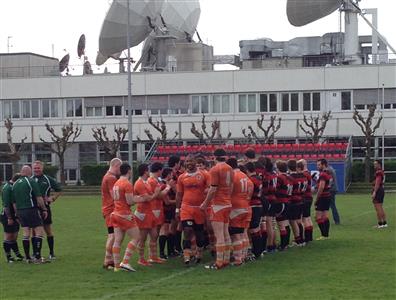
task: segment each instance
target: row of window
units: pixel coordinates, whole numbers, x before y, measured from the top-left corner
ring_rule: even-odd
[[[323,94],[319,92],[292,92],[288,93],[257,93],[238,94],[235,103],[231,94],[216,95],[195,95],[191,96],[190,104],[188,104],[188,98],[183,100],[182,108],[174,108],[178,105],[168,105],[157,101],[158,109],[153,108],[149,109],[133,109],[132,115],[142,115],[146,113],[150,115],[167,115],[192,114],[228,114],[233,112],[244,113],[283,112],[303,112],[327,110],[325,101],[322,101]],[[68,118],[85,117],[89,118],[106,116],[110,117],[119,116],[127,116],[128,112],[123,102],[108,105],[104,102],[94,103],[79,98],[77,99],[67,99],[63,102],[61,99],[53,100],[2,100],[2,115],[4,119],[8,118],[19,119],[42,118],[58,118],[64,115]],[[342,91],[338,100],[338,109],[345,111],[350,111],[354,106],[358,109],[367,109],[367,105],[363,104],[352,105],[352,91]],[[385,104],[384,109],[396,109],[396,103]],[[337,92],[333,92],[333,97],[337,98]],[[334,99],[330,104],[336,104]],[[63,106],[65,113],[62,113]]]

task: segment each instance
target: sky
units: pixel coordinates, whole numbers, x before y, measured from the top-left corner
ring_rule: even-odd
[[[54,57],[61,59],[68,51],[71,56],[70,65],[79,65],[83,63],[78,59],[76,50],[79,37],[84,33],[87,40],[86,53],[90,61],[94,63],[98,47],[98,40],[101,26],[112,0],[0,0],[0,53],[6,53],[8,49],[7,44],[9,39],[10,45],[10,52],[32,52]],[[214,54],[239,54],[239,41],[247,39],[268,38],[280,41],[302,36],[320,36],[328,32],[339,32],[339,13],[336,12],[318,21],[303,27],[295,27],[289,24],[286,14],[286,0],[200,0],[201,8],[201,17],[197,28],[203,41],[214,46]],[[378,8],[379,30],[395,48],[396,46],[395,22],[396,0],[363,0],[359,3],[361,8]],[[371,30],[363,20],[359,18],[359,34],[371,34]],[[140,46],[132,49],[132,56],[137,61],[140,56]],[[108,61],[109,64],[115,64],[115,61]],[[94,68],[94,72],[99,70]]]

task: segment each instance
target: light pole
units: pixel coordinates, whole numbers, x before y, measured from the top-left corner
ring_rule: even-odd
[[[10,49],[12,46],[10,43],[10,38],[11,40],[12,36],[8,36],[7,39],[7,52],[10,53]]]
[[[128,90],[128,161],[132,169],[132,176],[131,180],[133,180],[133,137],[132,128],[133,130],[132,121],[132,100],[131,77],[131,69],[130,62],[131,64],[130,49],[130,2],[131,1],[127,0],[127,56]]]
[[[382,85],[382,118],[383,116],[382,125],[382,130],[383,128],[382,135],[382,167],[385,171],[384,159],[385,161],[384,155],[385,157],[385,148],[384,150],[385,145],[384,141],[385,135],[385,115],[384,117],[385,109],[385,91],[384,82]]]

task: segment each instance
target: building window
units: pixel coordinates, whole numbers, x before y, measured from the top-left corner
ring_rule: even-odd
[[[86,116],[89,117],[99,117],[103,116],[102,107],[86,107]]]
[[[316,111],[320,111],[321,103],[320,104],[321,100],[320,93],[314,93],[312,94],[313,102],[313,107],[312,105],[313,109],[311,110]]]
[[[259,103],[260,112],[268,112],[268,95],[266,94],[260,94],[260,105]]]
[[[20,116],[20,105],[19,101],[11,101],[12,117],[13,118],[19,118]]]
[[[239,103],[238,108],[239,106],[239,112],[250,112],[248,113],[256,112],[256,94],[246,94],[242,95],[239,95]]]
[[[28,100],[23,100],[22,103],[22,118],[31,118],[31,112],[30,101]]]
[[[276,112],[277,110],[277,94],[270,94],[270,112]]]
[[[342,92],[341,95],[341,109],[344,110],[351,110],[351,92]]]
[[[355,109],[360,110],[364,110],[365,109],[365,105],[363,104],[357,104],[356,106],[355,104]]]
[[[58,116],[58,100],[43,100],[41,101],[42,113],[42,117],[45,118],[49,118],[49,117],[53,118],[57,118]]]
[[[310,111],[311,109],[311,94],[309,93],[303,93],[303,110],[306,111]]]
[[[37,100],[23,100],[22,103],[22,118],[39,118],[39,101]]]
[[[321,94],[317,92],[313,93],[303,93],[303,110],[306,111],[320,111],[321,107]]]
[[[289,111],[289,94],[282,94],[282,111]]]
[[[212,113],[216,114],[217,113],[229,113],[230,111],[230,96],[228,95],[213,95],[212,98]]]
[[[299,111],[299,94],[297,93],[292,93],[290,99],[291,103],[290,107],[291,105],[291,111]]]
[[[69,117],[82,117],[82,100],[80,99],[69,99],[71,100],[66,100],[66,116]]]
[[[106,106],[106,116],[121,116],[122,114],[122,106]]]
[[[205,95],[200,95],[202,96],[192,96],[192,113],[195,114],[205,114],[209,113],[209,96]]]

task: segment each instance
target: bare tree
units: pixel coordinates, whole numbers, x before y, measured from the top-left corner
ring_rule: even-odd
[[[0,152],[0,156],[4,156],[12,162],[12,170],[14,174],[18,171],[18,167],[17,163],[21,158],[21,152],[24,150],[25,146],[25,142],[27,138],[26,136],[22,139],[19,145],[15,144],[12,137],[13,124],[11,120],[8,118],[4,121],[4,125],[6,129],[7,143],[9,150],[10,151]]]
[[[48,124],[45,124],[46,130],[50,133],[51,137],[51,142],[46,141],[40,137],[40,139],[46,147],[50,149],[50,151],[54,153],[58,156],[59,160],[60,174],[61,183],[65,185],[64,162],[64,156],[65,152],[76,140],[80,136],[82,128],[77,126],[79,125],[74,126],[73,121],[68,124],[64,125],[61,129],[61,134],[59,135],[55,133],[55,129]]]
[[[320,139],[323,135],[323,133],[327,125],[327,124],[331,117],[331,111],[329,111],[315,117],[311,115],[308,120],[308,118],[304,113],[303,119],[303,123],[305,124],[299,124],[300,129],[305,133],[307,137],[311,139],[312,143],[318,143]]]
[[[265,117],[263,113],[258,120],[257,118],[257,126],[259,130],[263,133],[263,137],[260,137],[256,131],[254,130],[252,126],[248,126],[248,128],[250,132],[249,134],[246,133],[246,129],[242,129],[242,133],[243,133],[245,137],[249,137],[257,142],[263,141],[261,142],[266,143],[268,143],[273,142],[276,132],[280,131],[281,123],[282,119],[275,116],[271,116],[268,125],[265,127],[264,125]],[[277,123],[275,122],[278,121]]]
[[[116,157],[119,153],[120,148],[125,139],[127,132],[128,134],[128,129],[114,126],[114,129],[115,137],[111,140],[108,136],[105,125],[100,128],[92,128],[93,133],[93,137],[94,137],[98,144],[105,152],[105,153],[109,155],[111,159]]]
[[[162,142],[166,142],[168,137],[168,132],[166,124],[163,119],[162,116],[160,120],[161,121],[153,122],[151,115],[148,119],[149,124],[157,131],[160,133],[160,137],[156,140],[158,140]],[[145,129],[144,131],[150,141],[154,141],[155,140],[149,129]],[[175,131],[175,135],[172,139],[172,140],[176,139],[179,135],[179,131]]]
[[[360,128],[365,138],[365,181],[368,182],[370,181],[371,161],[372,153],[371,144],[374,139],[375,135],[375,131],[379,128],[383,118],[382,114],[379,115],[376,124],[373,126],[375,115],[376,108],[375,104],[369,106],[369,111],[366,119],[361,115],[363,114],[356,109],[356,107],[353,115],[353,119]]]
[[[191,133],[203,142],[206,140],[207,142],[211,143],[215,137],[220,138],[218,139],[223,139],[220,128],[221,122],[217,120],[213,121],[211,124],[211,132],[210,134],[207,130],[206,120],[206,116],[204,115],[202,116],[201,125],[201,130],[203,131],[199,131],[196,126],[195,123],[191,122],[192,126],[191,129]],[[229,139],[231,137],[232,133],[230,131],[225,138]]]

